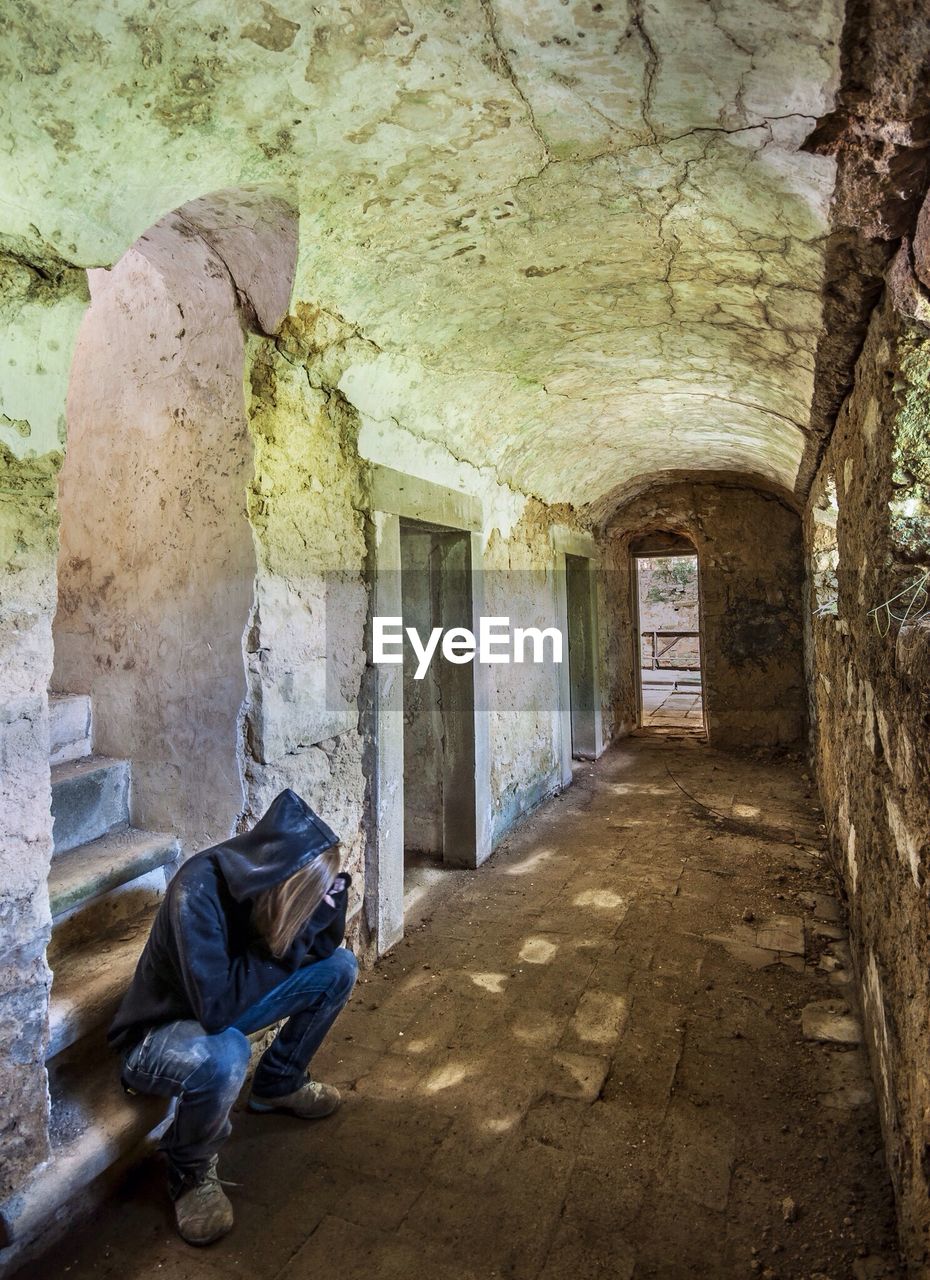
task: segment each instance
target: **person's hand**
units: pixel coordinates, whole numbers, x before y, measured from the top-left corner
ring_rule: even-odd
[[[335,907],[335,897],[346,890],[346,879],[341,874],[337,875],[329,889],[325,895],[323,901],[331,907]]]

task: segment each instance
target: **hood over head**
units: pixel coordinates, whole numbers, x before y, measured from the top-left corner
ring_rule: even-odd
[[[281,792],[251,831],[228,840],[213,850],[230,891],[238,901],[249,899],[279,883],[339,842],[339,838],[302,798],[288,788]]]

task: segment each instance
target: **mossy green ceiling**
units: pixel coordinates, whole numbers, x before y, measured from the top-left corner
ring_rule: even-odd
[[[551,501],[593,502],[619,486],[668,468],[746,471],[790,487],[795,479],[808,424],[833,161],[798,149],[833,99],[843,10],[836,0],[585,0],[465,0],[442,4],[363,0],[344,4],[286,0],[104,0],[8,0],[0,26],[0,73],[9,87],[0,130],[4,157],[0,227],[12,248],[82,266],[109,264],[166,211],[222,188],[267,185],[290,195],[301,212],[295,300],[310,300],[343,316],[365,340],[341,384],[368,420],[388,431],[395,422],[521,489]]]

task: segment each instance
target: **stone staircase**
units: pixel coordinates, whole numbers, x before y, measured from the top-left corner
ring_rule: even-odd
[[[21,1262],[41,1235],[43,1247],[77,1215],[99,1200],[166,1114],[161,1100],[125,1096],[119,1084],[118,1059],[106,1046],[105,1032],[147,937],[150,923],[179,857],[179,842],[172,836],[131,828],[129,813],[131,763],[92,755],[92,705],[86,696],[51,695],[50,752],[54,849],[48,886],[54,927],[47,957],[53,974],[49,1011],[50,1037],[47,1060],[51,1106],[50,1130],[52,1155],[23,1188],[0,1207],[0,1217],[9,1246],[0,1251],[0,1274]]]

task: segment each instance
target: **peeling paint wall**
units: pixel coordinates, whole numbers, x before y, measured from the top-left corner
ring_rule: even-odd
[[[635,644],[631,642],[634,581],[630,569],[630,543],[642,534],[658,530],[684,534],[693,541],[699,558],[705,719],[711,743],[724,749],[797,743],[805,736],[806,709],[802,649],[802,566],[799,517],[783,499],[761,490],[725,485],[678,484],[645,492],[620,509],[607,524],[605,553],[609,643],[609,664],[605,719],[615,736],[636,721]]]
[[[930,987],[930,914],[926,888],[930,857],[930,623],[919,620],[928,598],[907,590],[930,569],[926,523],[900,518],[909,497],[920,503],[930,464],[926,424],[930,415],[930,307],[919,321],[891,280],[883,304],[874,312],[851,392],[841,408],[832,440],[821,462],[804,519],[809,573],[816,580],[822,537],[818,516],[834,478],[836,487],[837,599],[833,609],[815,611],[809,621],[815,758],[834,859],[846,892],[887,1148],[907,1250],[918,1273],[930,1260],[930,1032],[926,1021]],[[891,609],[901,619],[911,610],[911,620],[900,625],[881,605],[904,590]]]
[[[132,761],[132,820],[137,826],[179,834],[188,852],[205,847],[232,833],[243,808],[239,720],[246,692],[242,639],[252,602],[255,555],[246,514],[246,488],[253,470],[242,386],[244,344],[233,279],[216,253],[174,215],[145,235],[112,270],[91,272],[92,301],[78,337],[68,400],[68,447],[60,487],[59,607],[55,623],[55,690],[93,696],[96,752]]]

